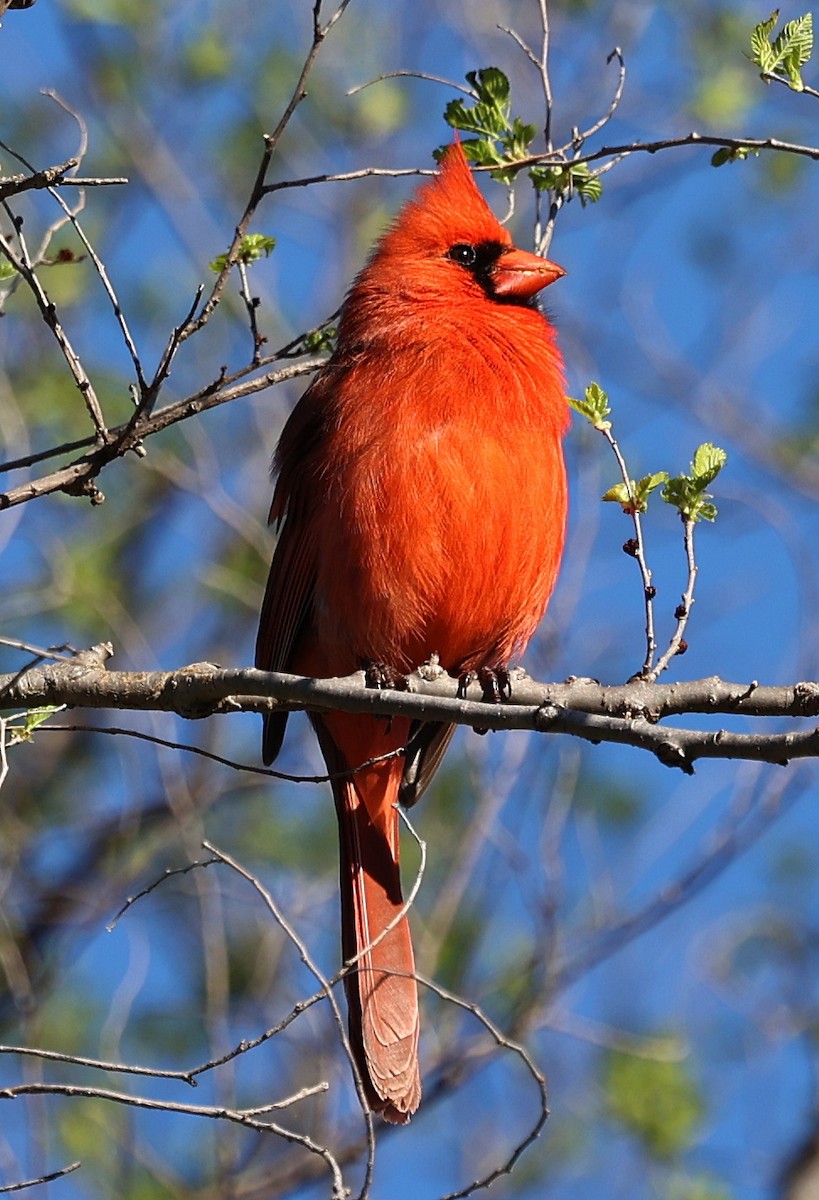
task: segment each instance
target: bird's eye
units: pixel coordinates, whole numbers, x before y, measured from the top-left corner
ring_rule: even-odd
[[[475,265],[477,258],[476,248],[470,244],[459,243],[452,246],[447,253],[447,257],[465,267],[469,268]]]

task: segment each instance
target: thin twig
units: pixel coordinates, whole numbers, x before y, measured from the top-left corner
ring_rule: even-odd
[[[548,62],[550,43],[550,27],[547,0],[539,0],[541,18],[542,36],[540,67],[545,105],[545,116],[544,135],[547,151],[551,151],[553,147],[552,141],[553,95],[551,85]]]
[[[195,860],[182,867],[165,869],[161,876],[135,894],[128,897],[106,927],[107,932],[113,932],[121,919],[135,903],[147,896],[165,883],[168,879],[217,864],[224,860],[218,857],[214,857],[207,860]]]
[[[626,67],[620,47],[615,47],[608,56],[606,61],[609,65],[615,57],[619,63],[618,80],[614,94],[608,109],[595,123],[579,134],[576,140],[578,155],[581,147],[586,140],[597,133],[613,118],[622,99],[626,80]]]
[[[682,596],[681,603],[675,614],[677,621],[676,628],[667,648],[647,677],[655,681],[667,668],[672,658],[685,650],[684,635],[694,601],[694,589],[698,571],[694,550],[694,520],[683,518],[684,532],[684,546],[688,571],[686,589]]]
[[[92,384],[79,358],[60,323],[55,306],[50,300],[32,266],[18,220],[3,200],[3,206],[14,226],[20,251],[19,255],[15,253],[6,238],[0,235],[0,251],[29,286],[45,323],[51,331],[60,348],[93,422],[98,436],[104,439],[107,431],[101,407]]]
[[[131,1064],[101,1060],[80,1055],[66,1053],[39,1048],[2,1044],[0,1048],[0,1054],[34,1058],[41,1060],[86,1067],[105,1072],[149,1077],[153,1078],[179,1080],[187,1083],[192,1086],[197,1086],[196,1080],[186,1071],[144,1067]]]
[[[205,839],[203,846],[254,888],[279,926],[296,948],[303,963],[318,982],[323,995],[330,1006],[342,1045],[350,1065],[366,1128],[367,1156],[365,1175],[359,1200],[363,1200],[369,1191],[374,1163],[375,1151],[375,1139],[372,1112],[368,1103],[363,1081],[347,1033],[344,1020],[333,992],[334,980],[328,980],[315,962],[306,944],[281,910],[270,892],[262,884],[260,880],[231,856]],[[341,1186],[340,1174],[337,1182]]]
[[[292,94],[273,132],[264,136],[264,148],[250,195],[225,258],[225,262],[199,315],[190,320],[180,336],[180,340],[184,341],[204,326],[219,303],[232,270],[238,259],[241,243],[259,204],[266,192],[265,182],[269,168],[281,138],[296,110],[307,95],[306,85],[324,40],[347,8],[350,0],[343,0],[325,24],[321,23],[322,0],[315,0],[313,11],[313,38]]]
[[[467,96],[474,97],[476,93],[470,88],[446,78],[431,74],[407,69],[403,69],[384,73],[364,83],[355,86],[347,90],[347,96],[354,96],[365,89],[385,80],[396,78],[412,78],[441,84],[451,89],[459,91]]]
[[[118,426],[111,430],[101,445],[94,441],[90,450],[72,463],[43,476],[0,493],[0,511],[60,490],[75,495],[95,490],[93,481],[106,465],[132,451],[137,452],[145,438],[192,416],[244,396],[254,394],[268,387],[316,370],[326,360],[312,359],[273,371],[230,387],[223,387],[223,380],[217,380],[186,399],[170,404],[135,423],[133,418],[126,425]],[[240,377],[248,372],[242,371],[236,374]]]
[[[44,648],[28,642],[0,635],[0,645],[34,655],[38,662],[49,659],[59,660],[73,657],[76,652],[70,644],[66,643],[59,646]]]
[[[374,177],[400,178],[405,177],[431,177],[438,174],[437,168],[382,168],[370,167],[339,173],[325,173],[294,180],[283,180],[265,185],[264,194],[271,194],[277,191],[305,187],[321,183],[349,182]]]
[[[80,1161],[76,1161],[65,1167],[44,1175],[37,1178],[12,1184],[0,1186],[0,1193],[8,1193],[25,1189],[31,1187],[52,1182],[67,1175],[81,1167]]]
[[[627,543],[628,552],[637,561],[641,576],[644,602],[646,651],[643,665],[637,675],[644,678],[657,678],[651,672],[657,647],[655,634],[653,602],[655,591],[652,581],[652,574],[646,560],[641,518],[628,469],[618,443],[611,431],[604,423],[598,428],[609,444],[616,459],[621,476],[632,502],[630,514],[635,532],[634,541]]]
[[[540,1109],[537,1119],[527,1134],[515,1147],[512,1153],[503,1164],[464,1188],[446,1195],[441,1200],[462,1200],[478,1190],[488,1187],[499,1178],[510,1173],[525,1150],[537,1139],[549,1116],[547,1085],[546,1079],[524,1046],[505,1035],[477,1004],[467,1001],[430,980],[419,976],[417,981],[444,1000],[455,1005],[474,1016],[490,1034],[498,1046],[515,1054],[521,1059],[539,1091]]]
[[[139,388],[143,390],[147,386],[140,358],[121,305],[103,263],[74,213],[55,189],[51,186],[48,190],[62,209],[84,246],[111,304],[113,312],[132,362]]]
[[[260,1120],[259,1116],[279,1106],[273,1105],[244,1109],[234,1109],[218,1106],[190,1104],[133,1095],[97,1087],[53,1083],[36,1082],[14,1085],[0,1089],[0,1100],[13,1100],[22,1095],[55,1095],[96,1099],[138,1108],[170,1113],[184,1114],[218,1120],[227,1120],[261,1132],[272,1133],[291,1143],[301,1146],[324,1160],[331,1172],[333,1178],[334,1196],[341,1200],[346,1194],[339,1164],[329,1150],[306,1135],[283,1127],[274,1122]],[[312,1088],[304,1089],[289,1099],[288,1103],[328,1089],[326,1084],[320,1084]]]
[[[789,79],[779,75],[766,72],[761,72],[761,78],[767,83],[773,82],[785,86],[791,91],[795,91]],[[819,98],[819,90],[804,84],[799,90],[799,95],[808,95],[814,98]]]
[[[253,297],[250,290],[247,264],[240,258],[236,265],[240,281],[240,295],[244,303],[247,314],[253,344],[251,362],[254,367],[258,366],[260,358],[261,349],[267,339],[259,333],[258,322],[258,298]]]

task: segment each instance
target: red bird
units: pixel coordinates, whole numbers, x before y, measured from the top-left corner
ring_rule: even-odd
[[[567,500],[561,441],[568,425],[561,360],[552,327],[535,305],[535,294],[565,273],[553,263],[516,248],[478,191],[458,142],[445,152],[439,176],[421,186],[383,237],[349,292],[340,317],[336,351],[298,402],[281,435],[273,463],[277,479],[270,517],[280,528],[262,611],[255,658],[258,668],[316,677],[344,676],[364,667],[379,676],[408,672],[435,656],[453,677],[474,671],[503,672],[531,638],[552,593],[564,542]],[[409,925],[405,915],[373,948],[369,947],[402,910],[397,801],[413,804],[429,783],[454,732],[451,725],[327,712],[311,716],[332,782],[340,830],[343,955],[357,961],[345,978],[351,1042],[371,1106],[389,1122],[405,1123],[420,1103],[418,1002]],[[273,762],[283,741],[287,713],[273,713],[265,719],[264,761]],[[362,763],[402,747],[405,754],[354,772]]]

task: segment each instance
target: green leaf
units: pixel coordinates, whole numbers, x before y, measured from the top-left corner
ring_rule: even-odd
[[[757,148],[741,146],[735,146],[733,147],[722,147],[713,154],[711,160],[711,165],[715,167],[721,166],[727,163],[738,161],[743,161],[751,155],[758,157],[760,152]]]
[[[769,38],[779,19],[779,11],[777,8],[767,20],[756,25],[752,31],[751,38],[752,61],[764,72],[769,72],[769,64],[773,58]]]
[[[610,423],[606,419],[610,413],[607,394],[597,382],[592,382],[586,387],[583,400],[567,397],[568,404],[583,416],[596,428],[601,431],[610,428]]]
[[[573,164],[568,163],[560,165],[530,168],[529,174],[534,186],[539,190],[549,190],[559,193],[575,193],[580,197],[583,207],[588,202],[596,202],[602,194],[603,188],[601,181],[591,170],[586,163]]]
[[[692,473],[698,485],[704,488],[710,485],[724,466],[727,460],[727,454],[724,450],[709,443],[703,443],[696,451],[692,463]]]
[[[0,258],[0,282],[4,282],[14,277],[17,273],[16,268],[6,258]]]
[[[487,67],[475,72],[466,73],[466,79],[475,90],[480,100],[486,103],[493,104],[502,108],[510,103],[510,83],[503,71],[495,67]]]
[[[448,124],[462,132],[476,136],[461,143],[466,157],[477,165],[493,167],[491,178],[507,184],[512,182],[517,172],[508,165],[526,156],[537,131],[535,125],[525,123],[518,117],[511,118],[510,84],[505,74],[497,68],[490,67],[467,73],[466,78],[473,92],[474,100],[470,101],[459,97],[448,102],[443,115]],[[444,148],[440,148],[433,154],[439,162]]]
[[[30,739],[36,729],[50,718],[54,713],[59,711],[58,706],[45,706],[29,710],[24,715],[22,727],[16,728],[16,737],[18,741],[25,741]]]
[[[267,257],[276,246],[276,238],[267,235],[255,233],[244,236],[240,242],[234,260],[248,265],[264,256]],[[223,271],[228,261],[228,254],[221,254],[210,263],[210,269],[216,273]]]
[[[773,76],[786,81],[794,91],[803,91],[804,85],[801,76],[801,68],[810,60],[813,49],[813,36],[812,13],[808,13],[785,24],[781,32],[771,41],[771,35],[779,19],[779,10],[775,10],[767,20],[755,26],[751,35],[751,59],[760,69],[763,76]]]
[[[624,511],[635,511],[634,506],[634,494],[636,485],[634,481],[630,480],[628,484],[621,482],[611,487],[604,493],[601,499],[605,501],[620,503]]]
[[[706,442],[700,446],[695,453],[691,466],[690,474],[684,474],[668,479],[662,493],[662,499],[680,512],[684,520],[697,521],[703,519],[713,522],[717,514],[717,508],[710,502],[712,497],[705,489],[711,484],[727,461],[727,454],[721,449]]]
[[[647,510],[649,495],[659,486],[667,482],[669,477],[667,472],[661,471],[645,476],[638,481],[629,480],[628,484],[622,482],[615,485],[602,496],[602,501],[613,501],[619,503],[626,514],[631,515],[637,512],[643,513]]]

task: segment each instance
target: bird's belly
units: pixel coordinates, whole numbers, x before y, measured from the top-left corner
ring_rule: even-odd
[[[432,427],[422,436],[380,439],[377,455],[359,457],[354,470],[340,475],[333,502],[323,506],[324,525],[320,540],[333,552],[320,551],[315,607],[318,638],[340,672],[353,669],[366,659],[409,670],[436,653],[447,670],[504,665],[529,639],[541,617],[553,587],[563,543],[566,511],[566,487],[560,440],[549,428],[536,437],[531,430],[487,430],[474,423]]]

